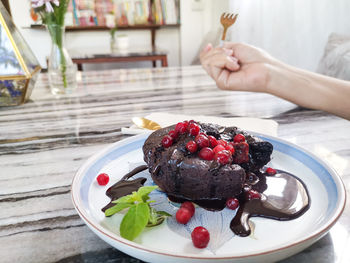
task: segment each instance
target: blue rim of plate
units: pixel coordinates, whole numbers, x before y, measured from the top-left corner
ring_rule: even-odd
[[[90,186],[95,179],[97,174],[106,164],[131,151],[139,149],[149,134],[140,134],[114,143],[92,156],[82,165],[73,178],[71,189],[71,197],[75,208],[79,215],[83,220],[92,230],[97,231],[104,236],[120,243],[149,253],[162,255],[177,258],[200,259],[206,260],[231,259],[235,259],[260,256],[277,252],[314,239],[314,242],[328,232],[331,227],[335,224],[343,212],[346,204],[346,192],[344,184],[340,177],[333,168],[329,167],[326,163],[312,153],[294,144],[282,139],[254,132],[250,132],[251,134],[269,142],[273,144],[274,150],[285,154],[293,152],[292,157],[304,164],[313,171],[323,184],[327,191],[331,196],[328,203],[327,212],[326,216],[329,217],[323,227],[290,244],[276,248],[257,253],[251,253],[235,256],[204,256],[191,254],[187,255],[180,255],[160,250],[151,249],[111,233],[100,225],[98,223],[94,224],[91,214],[86,211],[86,207],[88,207],[88,191],[84,191],[84,186]]]

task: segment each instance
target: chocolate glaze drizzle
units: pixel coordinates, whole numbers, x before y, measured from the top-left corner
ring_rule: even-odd
[[[104,212],[109,208],[115,205],[111,202],[115,200],[116,200],[121,197],[130,194],[134,191],[135,191],[139,190],[137,189],[143,186],[147,179],[143,177],[138,178],[133,180],[127,180],[136,174],[148,168],[146,164],[141,166],[137,167],[131,171],[121,178],[122,179],[107,189],[106,194],[107,196],[111,198],[111,199],[110,203],[101,209]]]
[[[242,192],[238,197],[240,205],[236,214],[230,224],[230,228],[235,234],[243,237],[250,235],[251,231],[250,226],[248,221],[250,217],[264,217],[282,221],[287,220],[291,220],[300,216],[307,211],[310,205],[310,200],[307,188],[303,182],[295,176],[282,170],[277,170],[277,174],[270,176],[265,173],[248,174],[246,184]],[[132,180],[127,180],[134,175],[146,169],[147,165],[143,165],[136,168],[127,174],[118,182],[112,186],[107,190],[106,195],[111,198],[111,202],[102,209],[102,212],[114,205],[112,201],[135,191],[145,183],[146,179],[143,177]],[[202,199],[200,200],[189,200],[208,210],[220,210],[224,209],[226,200],[222,199]],[[261,193],[261,199],[255,199],[249,200],[246,198],[245,191],[253,189]],[[177,196],[168,195],[169,199],[174,202],[185,202],[187,199]]]

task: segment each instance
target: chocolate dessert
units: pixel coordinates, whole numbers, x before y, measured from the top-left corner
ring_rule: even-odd
[[[257,179],[256,174],[270,159],[273,148],[271,144],[235,127],[226,128],[221,126],[190,121],[158,130],[152,133],[145,142],[143,147],[144,159],[154,182],[173,200],[188,200],[207,203],[211,200],[222,200],[239,195],[247,181],[251,182]]]
[[[145,183],[146,178],[131,179],[134,175],[143,170],[148,168],[153,180],[167,195],[170,200],[180,203],[191,201],[206,209],[218,211],[226,208],[236,210],[229,227],[238,236],[249,236],[251,232],[249,221],[249,217],[264,217],[282,221],[297,218],[306,212],[310,205],[310,198],[305,184],[298,178],[290,173],[264,166],[270,161],[273,148],[272,144],[262,140],[236,127],[223,127],[218,125],[184,121],[172,126],[155,131],[148,137],[143,146],[144,159],[147,164],[134,169],[109,188],[106,193],[110,198],[111,202],[102,209],[102,212],[113,205],[112,201],[136,190]]]

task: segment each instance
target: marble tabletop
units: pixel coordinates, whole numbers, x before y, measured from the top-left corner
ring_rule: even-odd
[[[48,89],[47,76],[43,73],[28,103],[16,107],[0,108],[0,262],[141,262],[112,248],[90,231],[77,214],[73,207],[70,195],[70,187],[72,178],[79,167],[92,155],[112,143],[129,137],[121,133],[121,127],[131,126],[131,116],[144,116],[153,112],[166,112],[193,115],[205,115],[227,117],[244,116],[270,119],[278,122],[278,136],[305,148],[324,160],[337,171],[342,178],[349,194],[350,190],[350,122],[324,112],[305,109],[270,95],[253,93],[221,91],[216,88],[215,84],[199,66],[177,68],[135,69],[108,71],[80,72],[78,89],[70,96],[65,96],[58,99],[53,97]],[[350,262],[350,207],[346,206],[344,213],[328,234],[306,250],[283,261],[284,263],[305,262]]]

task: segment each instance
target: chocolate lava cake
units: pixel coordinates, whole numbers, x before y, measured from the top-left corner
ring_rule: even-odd
[[[236,127],[224,127],[212,124],[208,124],[191,121],[185,121],[172,126],[160,129],[152,133],[145,142],[143,146],[144,159],[147,164],[153,180],[168,196],[175,199],[188,200],[210,200],[225,199],[237,196],[241,193],[243,188],[248,180],[252,180],[252,175],[257,174],[262,167],[269,162],[273,147],[271,143],[262,140]]]

